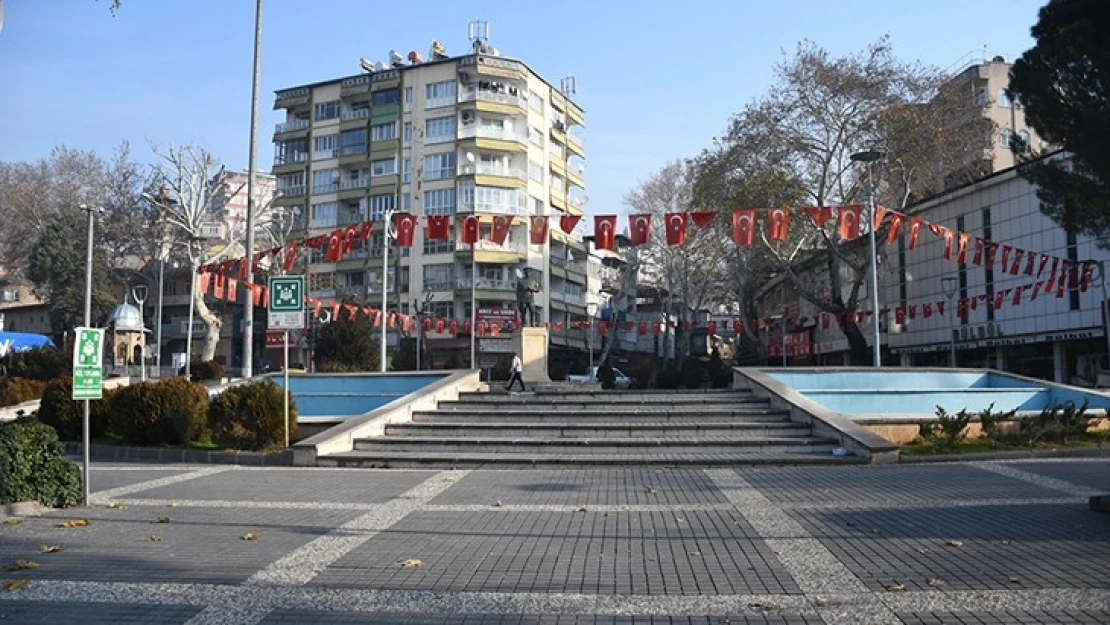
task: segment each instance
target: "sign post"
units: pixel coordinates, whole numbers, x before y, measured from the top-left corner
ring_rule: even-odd
[[[89,400],[102,400],[102,366],[104,329],[77,327],[73,357],[72,384],[72,400],[84,400],[83,413],[83,453],[84,506],[89,504],[90,448]]]
[[[283,408],[285,428],[285,447],[289,448],[289,399],[290,395],[289,384],[289,330],[299,330],[304,328],[304,309],[305,293],[303,276],[270,276],[268,285],[270,294],[268,312],[268,330],[283,330],[283,374],[284,396]]]

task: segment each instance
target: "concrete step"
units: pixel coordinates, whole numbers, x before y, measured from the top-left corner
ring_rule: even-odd
[[[811,451],[796,453],[777,450],[770,452],[750,452],[736,451],[712,453],[697,450],[681,452],[669,450],[654,450],[649,453],[630,453],[603,455],[569,454],[496,453],[474,452],[458,453],[448,452],[426,453],[352,451],[323,456],[318,459],[318,466],[374,468],[483,469],[505,469],[639,467],[645,466],[675,467],[837,465],[866,464],[866,459],[854,456],[836,457],[829,452],[815,453]]]
[[[672,392],[632,391],[609,390],[603,391],[561,392],[553,393],[531,390],[527,392],[507,392],[494,383],[490,392],[468,392],[460,394],[458,402],[464,403],[495,404],[503,402],[526,403],[548,403],[552,404],[575,403],[642,404],[642,403],[682,405],[693,404],[709,404],[754,401],[766,403],[769,399],[756,397],[749,392],[692,392],[688,395],[677,395]]]
[[[489,409],[413,411],[413,420],[431,420],[438,416],[454,420],[505,420],[521,422],[536,420],[550,421],[565,418],[589,418],[615,421],[646,422],[671,419],[710,420],[744,419],[754,417],[776,417],[784,419],[789,415],[788,410],[756,407],[743,409],[710,407],[673,409],[665,405],[646,407],[615,407],[607,409],[592,407],[554,410],[550,408],[531,407],[502,408],[494,410]]]
[[[452,452],[515,453],[569,454],[580,455],[607,454],[648,454],[653,452],[724,453],[728,452],[777,450],[795,452],[808,451],[831,452],[836,440],[803,434],[799,436],[745,436],[687,437],[608,437],[595,439],[559,437],[498,437],[386,436],[354,440],[354,451],[431,453]]]
[[[526,407],[550,409],[554,410],[595,408],[600,410],[617,409],[630,409],[659,407],[696,410],[703,408],[756,407],[770,405],[769,399],[764,398],[746,397],[721,401],[674,402],[645,399],[634,401],[609,401],[605,398],[591,399],[584,398],[564,399],[546,399],[527,396],[518,396],[500,395],[483,401],[469,400],[446,400],[438,402],[437,407],[442,410],[466,409],[473,410],[483,410]]]
[[[542,438],[569,437],[577,438],[636,437],[706,437],[737,436],[749,434],[761,436],[792,436],[809,434],[811,429],[808,425],[794,422],[673,422],[635,423],[606,421],[594,423],[482,423],[436,420],[429,422],[418,422],[386,426],[386,434],[390,436],[485,437],[538,437]]]

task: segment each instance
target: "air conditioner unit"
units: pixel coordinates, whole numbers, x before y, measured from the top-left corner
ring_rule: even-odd
[[[461,114],[461,120],[463,124],[473,124],[475,116],[473,112],[469,111],[463,111]]]

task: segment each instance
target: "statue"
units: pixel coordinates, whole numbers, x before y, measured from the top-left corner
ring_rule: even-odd
[[[522,327],[526,327],[536,322],[535,315],[534,294],[540,291],[540,287],[536,280],[530,277],[528,267],[517,271],[518,280],[516,286],[516,299]]]

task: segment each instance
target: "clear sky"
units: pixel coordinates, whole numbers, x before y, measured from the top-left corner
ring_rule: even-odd
[[[264,0],[258,163],[266,171],[272,164],[272,132],[281,115],[272,109],[274,90],[358,73],[358,58],[387,62],[389,50],[427,52],[431,39],[439,39],[453,56],[467,51],[467,23],[478,18],[490,22],[490,41],[505,56],[522,59],[556,86],[564,75],[576,76],[579,102],[586,110],[587,193],[592,214],[620,212],[624,193],[672,159],[694,156],[726,128],[728,117],[768,89],[774,64],[807,37],[837,55],[859,50],[886,33],[899,57],[945,68],[985,52],[1013,58],[1033,44],[1029,31],[1044,0],[801,0],[764,2],[755,0],[563,0],[558,2],[423,0],[419,2],[385,2],[366,0]],[[231,168],[247,168],[254,0],[125,0],[116,17],[109,12],[110,0],[3,0],[5,24],[0,32],[0,161],[38,160],[59,145],[108,154],[123,139],[129,140],[136,159],[153,162],[151,146],[187,143],[205,146]]]

